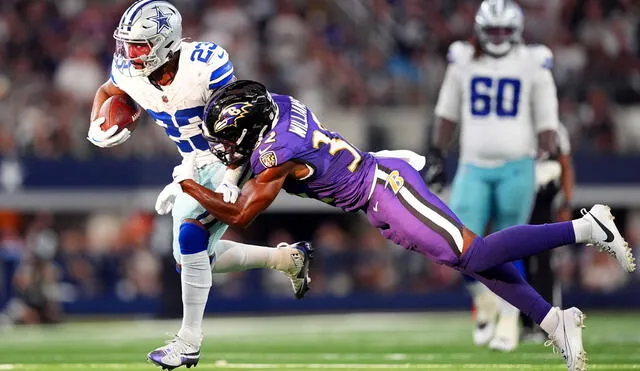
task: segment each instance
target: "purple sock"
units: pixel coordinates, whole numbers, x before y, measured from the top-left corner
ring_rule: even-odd
[[[552,305],[543,299],[539,293],[525,281],[512,263],[507,263],[492,268],[485,271],[473,273],[463,271],[480,281],[492,291],[520,310],[539,325],[552,307]]]
[[[508,228],[491,234],[483,238],[479,237],[474,240],[469,248],[460,258],[460,267],[469,272],[481,272],[498,265],[531,256],[561,246],[576,243],[575,235],[572,222],[562,222],[542,225],[521,225]]]

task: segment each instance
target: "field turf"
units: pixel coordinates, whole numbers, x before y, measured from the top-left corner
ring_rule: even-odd
[[[205,327],[206,337],[200,363],[193,371],[218,370],[330,370],[336,371],[377,370],[566,370],[560,356],[539,344],[524,344],[514,353],[502,354],[471,346],[470,321],[467,313],[386,314],[304,315],[280,317],[243,317],[207,319]],[[126,321],[73,322],[51,327],[16,327],[0,333],[0,370],[121,370],[150,371],[160,370],[145,361],[146,353],[163,343],[168,332],[177,330],[180,321]],[[586,323],[585,340],[592,370],[625,370],[640,369],[640,314],[590,313]]]

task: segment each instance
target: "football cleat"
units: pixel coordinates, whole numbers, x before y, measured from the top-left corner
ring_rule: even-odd
[[[166,345],[158,348],[147,355],[147,359],[163,369],[164,370],[172,370],[183,365],[189,368],[198,364],[200,356],[200,348],[188,343],[176,335],[173,339],[167,341]]]
[[[549,340],[545,342],[545,346],[553,346],[554,353],[559,351],[565,360],[568,371],[583,371],[587,370],[587,354],[583,348],[582,337],[582,329],[584,326],[583,322],[586,317],[579,309],[573,307],[562,311],[555,307],[551,309],[558,315],[558,324],[555,331],[549,335]]]
[[[292,244],[282,243],[278,244],[276,248],[290,248],[291,250],[290,256],[292,261],[290,269],[282,271],[290,278],[292,283],[295,299],[302,299],[309,290],[311,279],[309,275],[309,269],[310,263],[313,258],[313,249],[310,243],[304,241]]]
[[[488,347],[493,350],[505,352],[510,352],[516,349],[519,344],[519,330],[520,332],[519,323],[520,318],[519,315],[520,311],[511,311],[507,313],[501,313],[498,320],[494,336],[489,343]]]
[[[605,252],[616,259],[625,270],[632,273],[636,268],[635,259],[628,244],[621,235],[618,229],[613,221],[614,217],[611,213],[610,209],[607,205],[595,204],[588,212],[584,207],[581,211],[583,218],[591,223],[591,237],[588,244],[596,246],[600,251]]]
[[[473,333],[473,341],[475,345],[480,346],[486,345],[490,342],[494,335],[496,327],[496,321],[498,313],[498,299],[496,295],[487,289],[486,289],[473,296],[473,302],[475,310],[475,327]]]

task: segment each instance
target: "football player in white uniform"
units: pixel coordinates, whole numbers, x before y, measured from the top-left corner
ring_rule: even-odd
[[[495,231],[527,222],[535,195],[534,159],[539,147],[542,151],[553,152],[555,132],[558,126],[558,105],[554,81],[551,73],[552,53],[547,47],[540,45],[526,45],[522,43],[524,20],[521,8],[511,0],[484,0],[475,17],[475,39],[471,42],[455,42],[450,47],[448,56],[449,64],[441,89],[436,108],[438,133],[435,145],[428,154],[428,164],[442,164],[444,155],[453,138],[456,126],[460,124],[460,158],[458,170],[453,182],[450,207],[470,229],[479,234],[485,234],[489,225]],[[474,331],[474,343],[509,352],[517,347],[519,334],[519,312],[504,300],[500,306],[497,297],[478,281],[469,285],[476,311],[476,327]],[[441,165],[433,167],[427,178],[429,185],[441,188],[444,176]],[[498,307],[502,307],[497,326]],[[521,260],[519,269],[524,272]]]
[[[120,131],[114,126],[104,131],[99,127],[106,119],[98,116],[101,106],[109,96],[127,94],[150,115],[176,145],[184,161],[174,169],[174,182],[165,187],[158,197],[155,208],[159,214],[173,213],[173,253],[181,269],[183,316],[182,325],[175,338],[165,345],[149,353],[148,358],[161,367],[171,369],[184,365],[189,367],[198,363],[202,334],[202,319],[212,281],[212,273],[238,271],[256,268],[270,268],[282,271],[292,280],[295,297],[302,298],[308,289],[308,268],[312,250],[307,242],[290,245],[281,244],[276,248],[261,247],[220,240],[228,225],[219,222],[192,198],[181,191],[178,174],[190,173],[202,185],[223,194],[226,202],[234,202],[239,192],[238,185],[242,170],[226,172],[226,168],[211,152],[201,130],[203,109],[208,98],[214,91],[235,79],[233,67],[228,54],[222,47],[211,42],[183,42],[181,16],[177,9],[167,1],[143,0],[134,3],[125,11],[114,33],[117,49],[113,59],[110,79],[99,88],[94,99],[88,136],[88,140],[100,147],[109,147],[124,143],[132,133],[127,128]]]

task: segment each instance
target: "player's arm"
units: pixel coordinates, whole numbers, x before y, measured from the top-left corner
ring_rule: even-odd
[[[436,118],[434,135],[435,139],[429,149],[427,155],[427,167],[426,182],[435,193],[441,191],[446,181],[444,171],[444,159],[446,152],[452,143],[457,130],[458,122],[460,122],[461,100],[462,93],[461,88],[456,70],[458,66],[451,64],[447,69],[439,95],[435,111]]]
[[[126,94],[123,90],[119,89],[111,80],[108,80],[98,88],[94,97],[91,114],[91,121],[96,120],[101,107],[108,98],[112,96]]]
[[[556,132],[559,125],[557,92],[555,82],[551,70],[553,63],[553,56],[551,51],[546,47],[541,45],[532,50],[533,56],[532,60],[536,72],[533,79],[532,96],[531,95],[533,109],[534,121],[538,135],[538,146],[541,151],[550,155],[556,154],[557,150]]]
[[[295,176],[296,171],[300,164],[289,161],[281,165],[266,169],[244,185],[236,203],[228,203],[224,201],[222,195],[200,185],[190,178],[180,183],[182,190],[197,201],[212,215],[217,219],[228,225],[246,228],[252,221],[274,201],[288,176]]]
[[[564,199],[558,210],[557,217],[558,221],[568,221],[572,219],[572,205],[575,177],[572,158],[570,141],[568,133],[565,127],[561,123],[560,125],[557,134],[559,146],[559,152],[558,161],[561,166],[561,187]]]

